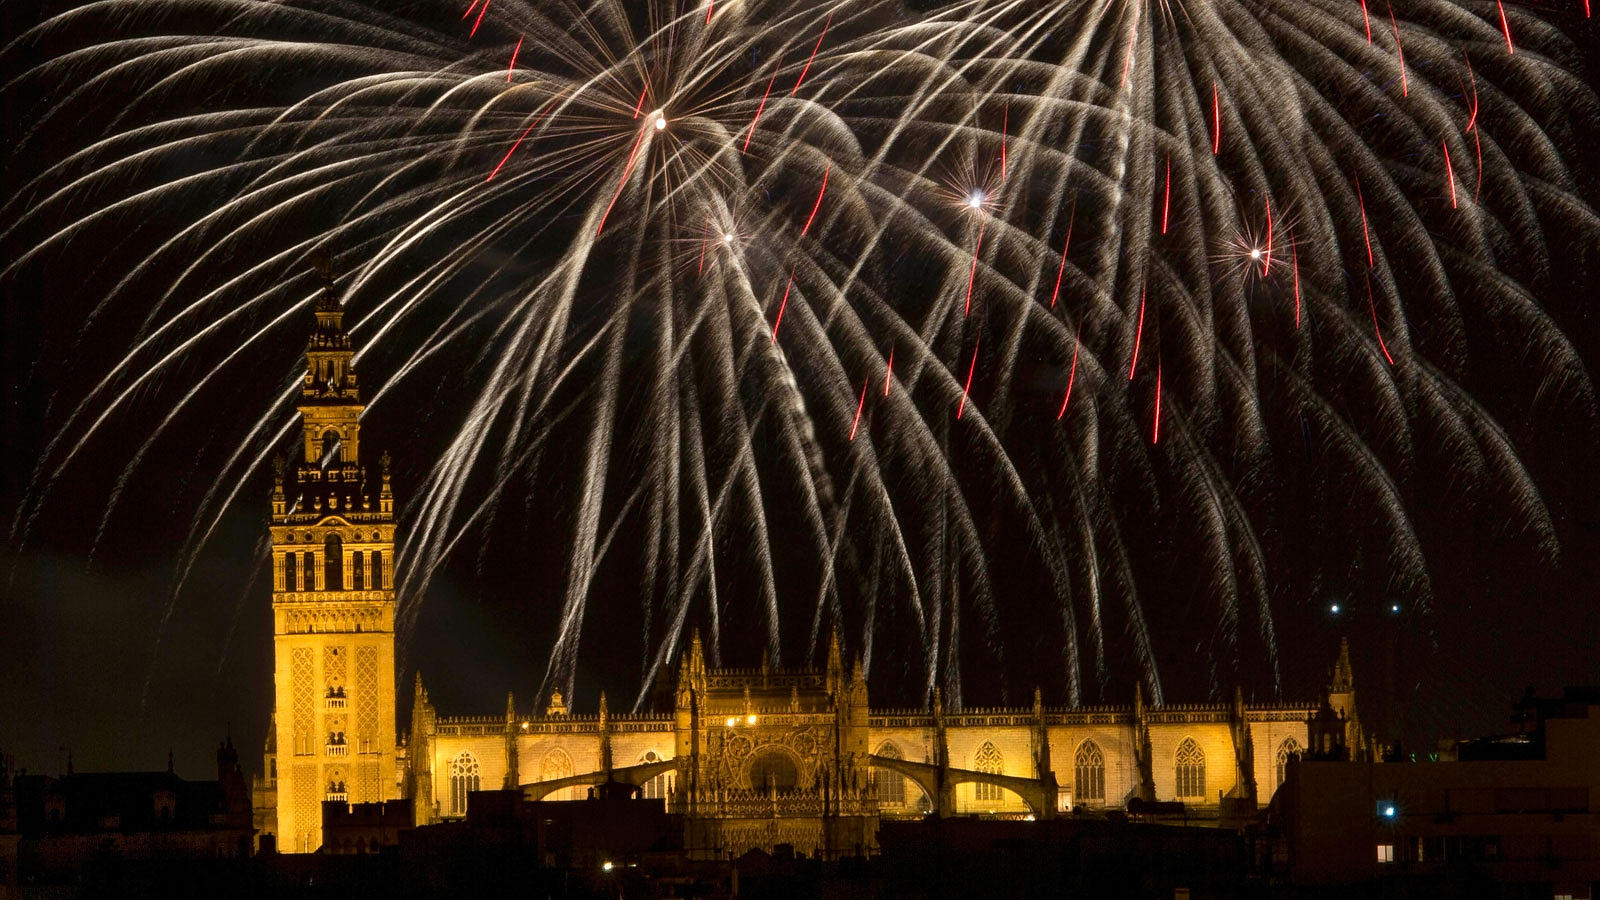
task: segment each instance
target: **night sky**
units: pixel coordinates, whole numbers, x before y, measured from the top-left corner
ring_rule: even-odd
[[[271,695],[271,618],[261,556],[267,525],[270,466],[252,474],[173,600],[178,561],[212,462],[230,452],[241,414],[259,415],[299,366],[310,313],[277,333],[234,385],[198,397],[200,413],[164,435],[121,489],[118,478],[187,373],[181,370],[145,392],[59,477],[44,504],[25,506],[26,531],[0,547],[0,747],[32,771],[57,771],[70,749],[80,769],[157,769],[173,751],[180,774],[206,774],[216,742],[230,732],[251,768],[258,767]],[[1551,399],[1540,391],[1539,362],[1506,347],[1510,361],[1485,363],[1468,387],[1508,428],[1549,507],[1561,554],[1554,560],[1503,527],[1504,512],[1491,503],[1451,506],[1476,486],[1451,483],[1449,468],[1414,471],[1417,519],[1434,583],[1434,607],[1424,615],[1382,593],[1381,545],[1318,557],[1313,578],[1289,555],[1274,556],[1275,610],[1284,698],[1315,700],[1343,635],[1352,641],[1360,709],[1382,737],[1402,737],[1408,749],[1424,751],[1435,739],[1502,728],[1515,696],[1600,680],[1600,434],[1592,388],[1600,353],[1600,272],[1585,269],[1556,239],[1555,274],[1542,300],[1588,370],[1589,396]],[[410,679],[420,667],[442,714],[497,714],[509,689],[526,708],[544,675],[563,572],[562,535],[575,506],[561,483],[581,467],[580,447],[558,446],[523,490],[519,519],[453,553],[432,582],[411,640],[402,649],[400,721],[406,721]],[[15,270],[3,279],[4,448],[0,506],[8,530],[64,413],[140,323],[138,310],[123,304],[82,326],[118,270],[110,234],[90,234],[70,250]],[[1274,699],[1261,662],[1247,659],[1219,679],[1201,660],[1216,642],[1185,598],[1198,578],[1184,561],[1188,548],[1154,532],[1139,552],[1152,583],[1141,584],[1170,702],[1202,702],[1230,695],[1235,678],[1256,702]],[[459,348],[433,361],[438,377],[414,379],[370,409],[362,424],[364,454],[392,453],[400,502],[411,497],[458,417],[416,417],[415,410],[442,408],[474,371],[471,353]],[[601,576],[586,626],[574,708],[591,710],[604,689],[614,710],[631,702],[639,683],[637,570],[624,565]],[[1025,624],[1040,584],[1001,565],[995,575],[1009,653],[1004,672],[989,673],[982,653],[964,674],[969,704],[1027,703],[1034,682],[1054,685],[1049,637]],[[1317,547],[1348,529],[1338,496],[1306,493],[1279,520],[1286,546]],[[78,145],[59,121],[4,165],[7,198],[53,155]],[[1600,204],[1600,121],[1572,138],[1571,165],[1591,206]],[[915,688],[899,681],[895,642],[888,640],[870,686],[878,705],[918,705]],[[14,88],[0,90],[8,149],[31,131],[40,99]],[[1110,682],[1091,686],[1086,702],[1131,703],[1133,682],[1126,660],[1112,660]],[[724,663],[755,666],[761,645],[738,624],[725,626]],[[369,399],[402,360],[380,346],[360,366]],[[809,609],[783,625],[789,665],[808,655]],[[7,42],[37,19],[35,3],[5,3],[0,13]],[[1591,22],[1573,36],[1591,52],[1587,83],[1600,86],[1600,30]],[[0,74],[8,83],[37,59],[39,50],[9,50]],[[193,211],[177,207],[143,224],[155,232]],[[618,556],[637,560],[636,534],[623,529]],[[16,241],[0,244],[9,262],[20,249]],[[118,499],[98,534],[111,495]],[[1045,702],[1062,702],[1053,685]]]

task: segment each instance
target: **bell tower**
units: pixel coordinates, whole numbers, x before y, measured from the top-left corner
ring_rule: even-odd
[[[360,416],[363,411],[350,338],[343,326],[343,308],[327,269],[322,270],[324,285],[314,305],[315,325],[308,342],[299,411],[303,424],[298,460],[277,463],[271,506],[275,700],[267,767],[277,778],[263,826],[272,829],[281,852],[312,852],[321,846],[321,802],[377,802],[397,797],[394,654],[394,504],[386,453],[373,468],[361,455]]]

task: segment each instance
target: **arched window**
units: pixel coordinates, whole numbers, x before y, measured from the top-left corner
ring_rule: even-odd
[[[974,769],[981,772],[997,774],[1003,772],[1003,757],[991,742],[985,742],[974,756]],[[996,785],[978,781],[975,785],[975,799],[980,802],[998,802],[1001,798],[1002,789]]]
[[[342,539],[336,534],[329,534],[325,541],[325,590],[344,590]]]
[[[1206,794],[1204,753],[1193,738],[1185,738],[1178,748],[1175,757],[1176,793],[1179,798],[1204,798]]]
[[[573,764],[567,753],[559,748],[555,748],[548,752],[542,760],[540,781],[550,781],[573,776]],[[565,788],[546,795],[546,799],[574,799],[577,795],[577,788]]]
[[[303,589],[308,591],[315,590],[314,574],[315,568],[314,555],[312,551],[304,551],[302,559],[303,585]]]
[[[284,576],[284,591],[299,591],[299,581],[297,569],[297,556],[294,552],[290,552],[285,555]]]
[[[1105,765],[1103,753],[1094,741],[1086,740],[1079,747],[1075,756],[1075,784],[1074,799],[1078,801],[1105,801]]]
[[[664,773],[650,779],[643,787],[644,797],[648,799],[660,799],[665,800],[672,789],[672,778],[671,773]],[[640,764],[662,762],[663,758],[654,751],[648,751],[640,757]]]
[[[383,554],[380,550],[371,552],[371,568],[372,570],[371,585],[373,589],[384,589]]]
[[[1292,736],[1285,739],[1281,744],[1276,756],[1276,780],[1275,784],[1280,785],[1285,781],[1287,764],[1290,760],[1299,756],[1302,752],[1302,747],[1296,739]]]
[[[905,779],[899,772],[883,767],[874,767],[871,772],[870,788],[872,797],[882,806],[903,806],[906,800]],[[885,742],[878,747],[875,755],[891,759],[903,759],[902,753],[893,742]]]
[[[320,461],[320,465],[325,467],[335,460],[340,446],[340,438],[337,432],[330,429],[321,436],[322,449]]]
[[[356,590],[364,590],[365,575],[364,553],[360,551],[353,551],[351,556],[352,570],[352,588]]]
[[[451,762],[451,815],[465,815],[467,808],[467,796],[469,792],[478,791],[480,787],[480,769],[478,761],[469,751],[463,751]]]

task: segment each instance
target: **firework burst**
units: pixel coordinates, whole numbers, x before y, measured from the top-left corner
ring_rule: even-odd
[[[288,440],[314,250],[336,255],[355,337],[384,385],[372,408],[415,416],[437,435],[404,514],[401,623],[415,623],[430,582],[449,557],[515,533],[551,568],[530,586],[552,639],[544,686],[571,691],[596,603],[634,608],[643,699],[692,621],[706,625],[714,657],[732,634],[755,634],[775,661],[808,657],[835,623],[871,665],[885,656],[959,706],[964,668],[1042,680],[1073,704],[1096,697],[1126,664],[1159,702],[1162,661],[1206,649],[1199,675],[1214,694],[1246,670],[1278,676],[1276,618],[1353,579],[1424,612],[1433,601],[1417,467],[1440,464],[1490,491],[1508,526],[1556,552],[1548,508],[1510,437],[1462,383],[1488,332],[1518,335],[1548,389],[1593,416],[1592,384],[1566,335],[1538,299],[1557,242],[1600,242],[1600,227],[1566,164],[1567,121],[1595,105],[1561,61],[1571,51],[1558,28],[1515,6],[1416,0],[1379,11],[1349,0],[1182,2],[970,0],[918,14],[891,3],[486,2],[401,16],[352,3],[108,0],[59,13],[7,49],[12,97],[47,97],[18,156],[38,162],[4,211],[7,276],[82,264],[102,291],[81,309],[82,340],[113,349],[78,367],[52,409],[52,435],[11,529],[26,541],[58,484],[151,404],[98,528],[159,441],[203,427],[226,443],[195,460],[206,476],[173,500],[193,518],[173,601],[227,509],[259,500],[239,488]],[[281,370],[277,393],[220,418],[205,400],[268,358]],[[1375,537],[1356,539],[1303,523],[1320,515]]]

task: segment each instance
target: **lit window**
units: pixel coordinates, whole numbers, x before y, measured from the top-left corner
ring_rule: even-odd
[[[1180,745],[1175,756],[1176,793],[1179,798],[1202,798],[1206,797],[1205,786],[1205,760],[1203,752],[1193,738],[1186,738]]]
[[[980,772],[999,774],[1003,772],[1003,757],[991,742],[985,742],[974,757],[974,769]],[[999,802],[1001,798],[1001,788],[997,785],[985,782],[976,782],[975,787],[975,799],[979,802]]]
[[[462,751],[451,763],[451,813],[455,815],[464,815],[467,810],[467,794],[480,790],[480,766],[474,755],[468,751]]]
[[[667,799],[671,789],[671,774],[663,773],[652,778],[643,785],[643,794],[646,799]],[[647,751],[640,759],[640,764],[650,764],[664,761],[655,751]]]
[[[1377,861],[1380,863],[1394,863],[1394,852],[1395,848],[1393,844],[1379,844],[1377,847]]]
[[[1085,741],[1079,748],[1075,757],[1075,776],[1074,780],[1075,792],[1078,799],[1089,801],[1103,801],[1105,797],[1105,766],[1103,753],[1093,741]]]
[[[1280,745],[1276,758],[1276,781],[1280,786],[1286,779],[1287,763],[1299,757],[1303,749],[1297,740],[1293,737],[1288,737]]]
[[[894,770],[875,766],[871,771],[870,786],[871,795],[880,805],[891,806],[903,806],[906,800],[905,781],[904,777]],[[888,741],[880,745],[875,755],[892,759],[902,759],[902,753],[896,745]]]

